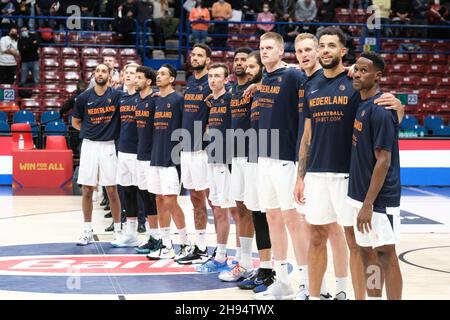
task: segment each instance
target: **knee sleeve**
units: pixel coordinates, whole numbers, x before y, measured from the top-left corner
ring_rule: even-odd
[[[271,249],[271,244],[268,224],[267,222],[266,213],[262,213],[259,211],[253,211],[253,222],[254,224],[256,241],[258,250]]]
[[[149,192],[145,190],[139,190],[139,192],[143,200],[145,213],[146,216],[153,215],[157,215],[156,198],[155,194]]]
[[[138,210],[137,205],[137,187],[135,186],[126,186],[128,187],[123,187],[124,191],[124,197],[125,199],[124,208],[128,217],[137,217]]]

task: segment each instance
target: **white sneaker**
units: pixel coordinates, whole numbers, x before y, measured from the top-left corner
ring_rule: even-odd
[[[291,300],[295,297],[295,293],[290,284],[280,281],[276,281],[271,285],[270,285],[266,291],[258,293],[254,295],[254,299],[259,300]]]
[[[121,247],[135,247],[139,245],[140,244],[140,240],[138,238],[136,234],[123,234],[120,238],[111,242],[112,247],[120,248]]]
[[[115,231],[114,229],[113,234],[113,242],[119,240],[122,236],[123,235],[122,230]]]
[[[82,235],[79,238],[77,242],[77,245],[82,246],[88,245],[89,244],[93,242],[94,242],[93,234],[93,230],[84,230]]]
[[[161,248],[155,251],[151,252],[147,255],[147,258],[151,260],[169,259],[173,259],[175,256],[176,255],[174,250],[173,247],[167,248],[165,246],[161,246]]]
[[[340,291],[342,292],[337,293],[334,299],[335,300],[348,300],[345,292],[344,291]]]
[[[307,288],[303,285],[300,285],[299,291],[294,299],[295,300],[307,300],[309,296],[309,292]]]
[[[224,271],[219,274],[218,278],[223,281],[228,282],[234,282],[238,281],[242,279],[246,279],[252,275],[254,270],[252,269],[247,269],[243,267],[238,263],[229,271]]]

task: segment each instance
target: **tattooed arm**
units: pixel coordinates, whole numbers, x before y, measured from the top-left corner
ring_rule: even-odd
[[[305,203],[304,192],[304,178],[306,174],[307,168],[308,159],[310,154],[310,148],[312,135],[311,124],[311,119],[305,118],[304,130],[300,146],[299,155],[299,159],[297,175],[297,180],[294,192],[294,197],[296,202],[302,205],[306,204]]]

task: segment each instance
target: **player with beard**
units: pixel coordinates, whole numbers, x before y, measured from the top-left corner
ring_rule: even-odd
[[[83,185],[82,207],[84,218],[84,230],[77,243],[79,245],[87,245],[93,242],[92,217],[92,195],[96,185],[105,186],[109,200],[114,223],[114,240],[118,238],[121,229],[120,210],[120,200],[118,195],[116,181],[117,161],[115,141],[119,136],[120,124],[119,104],[122,93],[107,86],[110,76],[110,68],[104,64],[99,64],[94,71],[95,83],[94,87],[83,92],[76,98],[73,113],[72,124],[75,129],[80,130],[80,136],[83,140],[81,150],[78,183]]]

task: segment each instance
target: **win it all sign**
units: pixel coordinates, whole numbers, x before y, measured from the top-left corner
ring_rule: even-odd
[[[72,150],[13,150],[13,187],[16,189],[36,188],[51,189],[63,189],[71,186],[73,173],[73,161]]]

